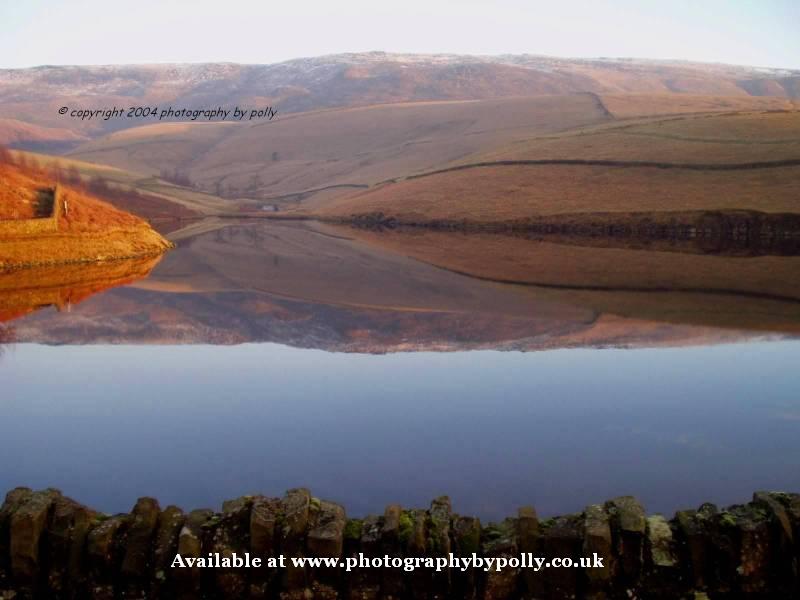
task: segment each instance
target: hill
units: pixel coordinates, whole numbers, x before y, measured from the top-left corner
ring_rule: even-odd
[[[85,190],[122,210],[148,220],[162,228],[167,222],[198,218],[202,214],[213,214],[229,207],[222,200],[196,190],[176,185],[156,177],[100,164],[81,161],[65,157],[16,150],[10,152],[12,159],[48,173],[50,177]]]
[[[31,149],[55,152],[73,147],[88,138],[74,132],[73,130],[61,127],[45,127],[14,119],[0,118],[0,144],[12,148],[21,145]]]
[[[800,112],[762,112],[699,116],[687,115],[667,119],[618,122],[554,135],[539,136],[489,152],[477,153],[438,171],[421,173],[337,200],[319,209],[318,214],[331,217],[383,214],[383,219],[419,223],[438,220],[461,220],[491,222],[570,214],[730,210],[744,209],[769,212],[800,213]]]
[[[683,96],[627,98],[577,94],[573,95],[464,101],[404,103],[319,111],[286,116],[270,123],[244,124],[220,123],[164,123],[124,130],[81,145],[70,153],[71,158],[109,165],[155,177],[165,171],[179,174],[205,193],[229,198],[259,208],[266,203],[286,208],[322,206],[333,199],[391,179],[473,161],[546,155],[551,138],[591,135],[577,138],[578,144],[597,140],[601,134],[616,135],[638,124],[645,133],[648,126],[659,127],[673,118],[698,118],[722,112],[785,109],[793,105],[777,98],[718,98]],[[618,118],[609,106],[624,113],[645,112],[651,103],[654,110],[671,112],[679,116],[635,118]],[[649,140],[629,134],[625,141],[635,140],[637,148],[650,148]],[[766,144],[764,148],[774,152],[777,144]],[[785,139],[785,152],[794,150]]]
[[[65,104],[72,108],[151,106],[199,107],[276,105],[281,114],[312,111],[321,109],[421,101],[466,100],[581,93],[612,94],[701,94],[710,96],[800,98],[800,71],[669,61],[626,59],[568,59],[531,55],[479,56],[394,54],[371,52],[303,58],[267,65],[248,65],[224,63],[192,64],[80,66],[44,66],[32,68],[0,70],[0,102],[7,117],[42,126],[68,129],[80,135],[96,135],[143,124],[140,119],[84,120],[59,116],[58,109]]]
[[[151,125],[119,132],[82,145],[68,155],[80,160],[96,162],[155,176],[163,170],[180,172],[201,190],[235,199],[287,200],[291,203],[314,196],[312,200],[361,188],[394,177],[447,164],[487,148],[513,143],[535,136],[610,120],[592,95],[584,94],[566,97],[511,98],[494,100],[410,103],[319,111],[288,116],[276,121],[251,125],[223,123],[167,124]]]
[[[171,246],[145,222],[130,214],[119,210],[101,200],[69,186],[60,186],[43,171],[23,168],[15,164],[1,163],[0,168],[0,237],[0,270],[37,265],[103,261],[116,259],[159,255]]]

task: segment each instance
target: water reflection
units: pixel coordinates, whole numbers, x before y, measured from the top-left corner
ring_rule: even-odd
[[[149,257],[145,258],[90,264],[73,264],[49,266],[0,272],[0,322],[7,322],[43,308],[54,307],[58,311],[70,312],[73,305],[77,304],[94,295],[119,286],[130,284],[139,279],[147,277],[162,257]]]
[[[8,326],[0,325],[0,359],[8,348],[16,342],[16,335],[15,331],[12,327]]]
[[[56,344],[117,343],[211,343],[276,342],[293,346],[352,352],[481,349],[540,349],[583,346],[637,346],[711,343],[774,335],[796,335],[800,330],[800,258],[706,256],[638,249],[589,247],[499,236],[422,232],[378,232],[309,224],[255,224],[223,225],[206,222],[176,235],[178,246],[146,277],[153,265],[116,263],[100,268],[33,270],[10,281],[0,277],[0,304],[7,319],[46,305],[73,307],[69,313],[46,310],[15,321],[19,340]],[[129,285],[77,302],[94,292],[121,283]]]

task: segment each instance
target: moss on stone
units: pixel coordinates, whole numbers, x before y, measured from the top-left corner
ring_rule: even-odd
[[[359,519],[348,519],[345,526],[344,530],[343,535],[345,539],[356,540],[360,539],[362,533],[363,527],[363,520]]]
[[[479,552],[480,548],[480,544],[481,532],[479,527],[476,526],[465,532],[462,532],[458,540],[460,551],[465,554],[470,554]]]
[[[444,546],[443,541],[448,535],[447,529],[450,521],[439,518],[433,514],[429,514],[427,521],[427,546],[430,552],[434,554],[438,554],[443,553],[446,549]]]
[[[413,516],[410,511],[404,510],[400,515],[399,519],[398,536],[399,541],[405,544],[409,541],[413,533],[413,529],[414,523]]]
[[[222,520],[221,515],[215,514],[202,524],[201,527],[206,529],[216,527]]]
[[[551,517],[552,518],[547,518],[541,521],[540,522],[540,530],[543,531],[549,528],[555,523],[555,519]]]

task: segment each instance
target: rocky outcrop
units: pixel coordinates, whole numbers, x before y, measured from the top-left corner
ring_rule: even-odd
[[[477,518],[455,515],[446,496],[433,501],[428,510],[407,510],[391,504],[383,515],[349,520],[342,506],[313,497],[307,489],[292,489],[282,498],[247,496],[224,503],[222,511],[196,510],[188,514],[173,505],[162,509],[154,498],[140,498],[130,514],[104,516],[50,489],[39,492],[20,487],[8,493],[0,511],[0,599],[47,599],[188,598],[346,599],[460,598],[476,600],[590,598],[595,599],[666,598],[800,598],[800,494],[757,492],[750,503],[720,509],[708,503],[695,510],[680,511],[671,519],[647,513],[633,497],[622,497],[588,507],[581,513],[540,520],[532,507],[521,508],[516,517],[483,527]],[[526,554],[547,559],[571,558],[578,566],[536,570],[522,566],[495,569],[447,567],[440,571],[422,566],[413,571],[389,567],[371,568],[360,563],[350,571],[337,567],[291,565],[290,557],[366,558],[449,557],[513,558]],[[172,568],[176,553],[185,558],[245,556],[266,558],[286,556],[286,565],[228,568]],[[596,554],[603,559],[603,567],[586,567],[579,559]]]

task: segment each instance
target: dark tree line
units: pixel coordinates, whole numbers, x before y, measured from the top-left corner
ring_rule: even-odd
[[[181,171],[178,169],[171,170],[167,169],[162,169],[160,173],[160,178],[165,181],[184,187],[191,188],[195,186],[186,173]]]
[[[26,172],[38,175],[44,175],[46,172],[35,158],[28,157],[25,153],[20,153],[15,157],[7,147],[0,145],[0,164],[4,164],[13,165]]]

